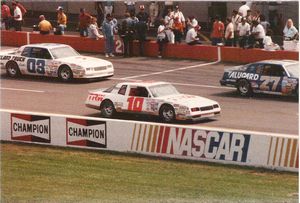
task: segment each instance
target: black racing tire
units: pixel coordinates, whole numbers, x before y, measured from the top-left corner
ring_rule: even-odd
[[[69,66],[65,65],[64,65],[60,67],[58,72],[58,76],[60,79],[61,80],[65,82],[68,82],[72,80],[73,78],[73,73]]]
[[[20,76],[21,75],[20,70],[18,64],[14,61],[10,61],[6,63],[6,71],[9,76],[13,78],[16,78]]]
[[[169,104],[165,104],[160,108],[159,115],[159,116],[162,122],[169,123],[174,122],[176,117],[174,108],[170,105]]]
[[[237,84],[237,90],[241,96],[251,96],[253,95],[253,91],[250,83],[245,79],[240,79]]]
[[[109,100],[105,100],[101,103],[100,108],[100,112],[101,116],[107,118],[111,118],[115,115],[116,111],[113,103]]]

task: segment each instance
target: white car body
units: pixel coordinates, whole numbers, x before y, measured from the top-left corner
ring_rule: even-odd
[[[71,47],[67,45],[63,44],[45,43],[39,44],[32,44],[21,46],[20,48],[12,50],[5,50],[0,52],[1,68],[8,68],[8,63],[16,63],[21,74],[26,75],[32,75],[52,77],[59,77],[60,69],[61,67],[65,66],[69,67],[72,72],[72,78],[88,78],[109,77],[113,76],[114,72],[114,68],[111,62],[104,60],[96,58],[81,55],[77,52]],[[60,50],[61,54],[57,54]]]
[[[215,101],[203,97],[178,93],[176,89],[170,83],[162,82],[142,81],[144,82],[126,82],[120,83],[111,88],[102,90],[102,89],[90,91],[85,103],[87,107],[99,110],[103,102],[107,100],[111,101],[113,104],[116,112],[122,112],[139,113],[160,116],[160,111],[163,105],[168,105],[173,107],[175,114],[174,120],[199,120],[203,118],[214,117],[220,114],[221,110],[220,105]],[[158,95],[154,95],[154,91],[158,88],[168,88],[171,86],[174,90],[174,94],[170,94],[162,96]],[[132,94],[132,90],[138,88],[143,88],[148,91],[142,96],[136,96]],[[125,86],[126,90],[124,91]]]

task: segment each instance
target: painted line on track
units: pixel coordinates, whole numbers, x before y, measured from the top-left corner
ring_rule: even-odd
[[[0,87],[1,90],[18,91],[29,92],[39,93],[43,93],[46,91],[36,90],[24,89],[10,88]]]
[[[140,77],[144,77],[154,75],[159,75],[161,74],[173,72],[181,70],[186,70],[188,69],[201,67],[215,64],[219,63],[221,61],[217,61],[213,62],[201,64],[198,64],[196,65],[183,67],[169,70],[162,71],[156,72],[145,74],[143,74],[132,76],[121,78],[124,79],[131,79]]]

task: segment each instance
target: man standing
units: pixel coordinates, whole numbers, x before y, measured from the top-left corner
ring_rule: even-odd
[[[67,17],[63,11],[63,7],[59,6],[57,9],[57,22],[58,26],[57,29],[58,29],[56,33],[58,34],[62,34],[63,36],[64,32],[64,31],[67,26]]]
[[[242,18],[241,23],[240,22],[237,28],[239,37],[239,46],[242,48],[246,48],[244,47],[248,46],[248,40],[250,33],[250,23],[249,25],[246,21],[246,18]]]
[[[177,6],[176,4],[175,9],[172,13],[172,15],[174,19],[178,17],[180,23],[182,23],[184,29],[186,27],[185,20],[185,18],[183,14],[180,10],[178,4]]]
[[[232,22],[230,18],[227,18],[226,21],[227,27],[226,25],[225,36],[225,46],[233,46],[234,34],[234,27]]]
[[[103,34],[105,38],[105,57],[112,57],[115,55],[113,54],[114,48],[114,26],[112,22],[113,19],[111,15],[107,13],[106,18],[103,23],[102,30]]]
[[[246,2],[242,2],[243,5],[240,7],[238,11],[239,13],[242,17],[246,17],[247,15],[247,11],[251,9],[250,8],[247,4]]]
[[[80,33],[80,36],[85,37],[88,35],[88,27],[92,17],[91,16],[90,14],[86,12],[84,8],[80,8],[79,21],[79,25],[78,25]]]
[[[7,5],[6,1],[1,1],[1,14],[2,22],[0,23],[4,23],[6,31],[7,30],[9,30],[10,29],[12,16],[11,17],[10,9]]]
[[[52,31],[52,26],[50,22],[45,19],[44,15],[40,15],[39,18],[40,22],[38,26],[40,31],[40,34],[46,35],[44,34],[50,34],[51,29]]]
[[[22,13],[19,7],[18,7],[16,2],[12,2],[12,6],[14,11],[14,17],[13,15],[14,23],[14,27],[16,31],[20,31],[22,30],[21,25],[22,27],[22,22],[23,18],[22,17]]]
[[[159,14],[159,4],[156,2],[152,1],[149,7],[150,21],[150,27],[154,27],[155,26],[155,22]]]
[[[220,17],[216,15],[215,20],[213,24],[213,29],[211,35],[212,41],[212,45],[215,46],[220,43],[222,42],[222,40],[224,33],[224,25],[222,21],[220,21]]]
[[[144,56],[144,43],[146,40],[146,36],[147,30],[149,26],[149,21],[150,19],[148,13],[145,12],[145,8],[144,5],[140,5],[140,11],[137,15],[136,17],[138,18],[139,22],[138,22],[136,27],[138,42],[139,40],[140,55],[143,56]]]
[[[238,32],[237,28],[240,22],[241,22],[241,18],[243,18],[239,15],[237,10],[233,10],[232,15],[231,21],[232,21],[234,29],[234,37],[233,44],[236,48],[236,46],[238,39]]]

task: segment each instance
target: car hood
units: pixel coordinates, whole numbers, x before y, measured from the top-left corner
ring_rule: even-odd
[[[184,106],[191,107],[189,108],[197,107],[201,107],[211,105],[219,103],[217,101],[211,100],[207,98],[202,97],[193,95],[182,94],[178,94],[178,95],[167,96],[161,97],[159,98],[167,102],[170,102],[174,104],[178,104]]]
[[[111,65],[112,63],[106,60],[96,58],[92,57],[84,56],[75,56],[71,57],[68,57],[57,60],[64,63],[73,64],[86,68],[95,67]]]

